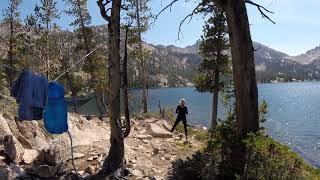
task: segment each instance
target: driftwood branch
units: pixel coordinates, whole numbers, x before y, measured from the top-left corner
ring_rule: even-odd
[[[266,13],[274,14],[273,13],[273,12],[267,9],[259,4],[256,3],[250,0],[245,0],[245,3],[247,3],[251,5],[256,6],[262,16],[262,17],[267,19],[274,24],[276,24]]]

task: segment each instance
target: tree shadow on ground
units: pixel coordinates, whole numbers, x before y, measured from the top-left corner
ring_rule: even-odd
[[[180,159],[176,160],[177,161],[172,162],[172,166],[168,174],[168,179],[173,180],[203,180],[224,179],[236,179],[236,177],[230,168],[229,170],[230,165],[228,161],[217,163],[219,154],[215,155],[208,152],[202,152],[198,151],[191,156],[193,157],[189,157],[184,160]]]

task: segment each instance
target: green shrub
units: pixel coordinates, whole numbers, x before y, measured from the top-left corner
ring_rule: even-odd
[[[255,134],[251,133],[244,137],[237,136],[234,114],[230,112],[225,122],[223,122],[212,132],[211,137],[203,151],[195,153],[192,157],[185,160],[180,160],[173,162],[171,171],[169,175],[169,179],[188,179],[189,176],[193,179],[275,179],[320,179],[320,170],[316,169],[305,163],[303,161],[298,155],[298,154],[292,151],[286,146],[279,143],[259,132]]]
[[[244,176],[248,177],[248,178],[252,177],[260,179],[276,179],[274,178],[283,179],[299,179],[303,178],[302,172],[303,166],[303,160],[295,153],[291,151],[288,147],[281,144],[267,137],[260,134],[249,134],[245,141],[247,149],[247,160],[245,172]]]
[[[209,137],[209,133],[207,131],[203,130],[194,130],[192,129],[190,134],[192,134],[195,138],[196,140],[201,141],[207,141]]]

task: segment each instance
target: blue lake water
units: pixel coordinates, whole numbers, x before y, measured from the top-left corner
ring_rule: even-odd
[[[275,139],[289,146],[295,151],[299,153],[305,160],[315,166],[320,167],[320,83],[317,82],[298,83],[258,84],[259,94],[259,100],[265,100],[268,104],[267,122],[262,126],[266,127],[268,134]],[[179,100],[183,98],[186,99],[189,112],[188,121],[190,124],[199,125],[210,127],[212,95],[208,93],[197,93],[193,87],[184,87],[182,88],[168,88],[150,89],[148,93],[149,111],[158,112],[159,110],[158,105],[160,100],[161,107],[174,108],[178,105]],[[130,90],[132,107],[138,107],[139,102],[141,102],[141,94],[139,90]],[[218,113],[219,113],[219,118],[223,119],[227,108],[222,106],[220,102]]]

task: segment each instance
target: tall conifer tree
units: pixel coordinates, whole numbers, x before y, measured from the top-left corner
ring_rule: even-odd
[[[215,7],[214,13],[205,24],[204,29],[204,33],[201,38],[200,51],[203,61],[200,66],[199,71],[195,79],[196,89],[201,92],[211,92],[213,95],[212,112],[211,125],[211,129],[214,129],[217,125],[217,115],[219,91],[221,91],[224,86],[225,82],[221,80],[221,75],[227,74],[228,66],[228,60],[229,58],[227,54],[228,48],[228,41],[227,34],[226,21],[224,13],[221,9]]]
[[[129,54],[132,59],[138,60],[139,68],[139,77],[141,86],[143,90],[142,95],[143,113],[147,113],[148,109],[148,102],[147,91],[148,85],[146,65],[146,58],[147,52],[145,48],[143,48],[143,43],[142,36],[149,28],[149,22],[153,15],[150,13],[149,0],[127,0],[128,4],[128,8],[127,15],[128,21],[133,21],[131,29],[128,43],[132,46],[133,50]]]
[[[17,46],[19,29],[21,26],[20,14],[19,7],[21,4],[21,0],[10,0],[9,2],[9,6],[3,12],[4,20],[3,18],[2,24],[8,27],[9,31],[9,36],[4,38],[7,43],[7,48],[6,50],[7,56],[5,60],[5,64],[11,67],[16,67],[18,63],[16,56],[17,54]],[[7,77],[7,81],[10,85],[12,83],[15,77],[15,71],[9,68],[6,68],[5,70]]]

